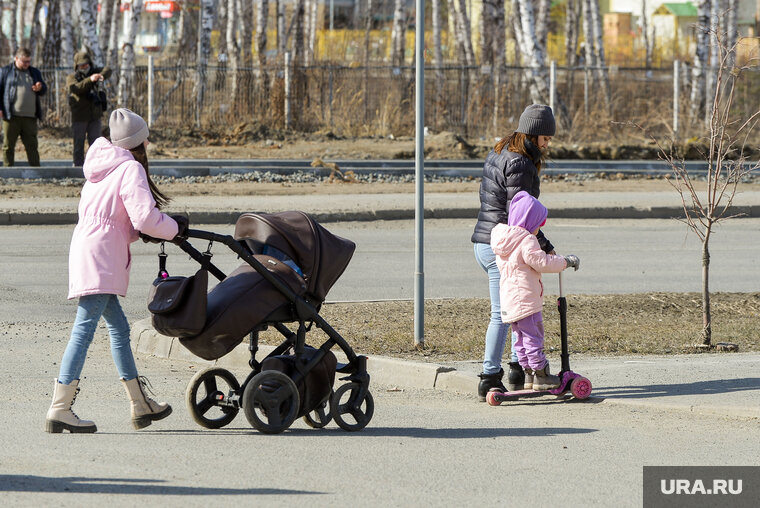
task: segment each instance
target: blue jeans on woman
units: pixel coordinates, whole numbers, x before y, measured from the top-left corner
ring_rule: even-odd
[[[497,374],[501,369],[501,361],[505,348],[507,336],[510,330],[509,324],[503,323],[501,317],[499,288],[500,275],[495,256],[489,244],[481,243],[474,243],[474,250],[475,257],[478,263],[488,275],[491,306],[491,314],[485,338],[485,349],[483,367],[483,374]],[[511,362],[518,362],[514,346],[516,338],[513,333],[511,340]]]
[[[128,321],[120,305],[117,295],[111,294],[97,294],[80,297],[76,317],[68,344],[64,353],[58,378],[60,384],[69,384],[74,380],[79,379],[84,365],[88,349],[92,341],[101,316],[105,319],[109,332],[112,356],[121,378],[128,381],[137,377],[137,371],[130,345],[130,330]]]

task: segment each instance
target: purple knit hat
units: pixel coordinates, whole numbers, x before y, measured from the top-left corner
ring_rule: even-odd
[[[526,191],[520,191],[515,195],[511,201],[508,212],[508,225],[521,227],[531,232],[540,227],[544,224],[548,216],[548,209]]]

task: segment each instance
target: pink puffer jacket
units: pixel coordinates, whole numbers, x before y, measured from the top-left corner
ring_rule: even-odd
[[[92,294],[116,294],[125,297],[128,285],[131,257],[129,244],[137,240],[139,231],[157,238],[172,239],[178,233],[178,225],[173,219],[159,211],[150,190],[145,170],[133,157],[129,151],[113,145],[105,137],[99,137],[89,149],[83,168],[86,181],[82,189],[78,211],[79,219],[71,240],[69,259],[69,299]]]
[[[491,231],[491,245],[500,273],[500,299],[502,322],[513,323],[538,312],[542,311],[543,297],[543,285],[541,281],[541,273],[559,273],[567,267],[566,261],[563,256],[546,254],[540,247],[537,237],[522,227],[499,224]]]

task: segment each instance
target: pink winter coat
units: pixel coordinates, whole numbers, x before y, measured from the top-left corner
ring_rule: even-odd
[[[78,211],[79,219],[71,240],[69,259],[69,299],[92,294],[116,294],[125,297],[128,285],[131,257],[129,244],[137,240],[139,231],[154,237],[170,240],[177,235],[178,224],[167,215],[160,212],[150,191],[146,173],[142,165],[135,160],[129,151],[113,145],[105,137],[99,137],[89,149],[83,168],[86,181],[82,189]]]
[[[506,323],[513,323],[538,312],[542,312],[543,296],[543,286],[540,273],[557,273],[562,271],[568,266],[563,256],[546,254],[540,247],[537,237],[522,227],[499,224],[491,231],[491,245],[500,274],[500,301],[502,321]]]

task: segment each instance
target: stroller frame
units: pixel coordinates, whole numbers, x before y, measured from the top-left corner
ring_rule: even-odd
[[[288,428],[298,415],[299,405],[298,385],[325,357],[336,344],[348,358],[347,364],[337,363],[336,372],[347,375],[338,379],[347,382],[335,390],[315,409],[303,415],[305,423],[314,428],[325,427],[333,418],[343,430],[356,431],[363,429],[373,417],[374,404],[369,388],[370,375],[367,371],[367,357],[355,353],[348,343],[318,312],[318,308],[305,298],[297,294],[253,256],[243,243],[232,236],[189,228],[186,237],[209,241],[208,254],[214,242],[226,245],[257,272],[292,304],[298,326],[296,333],[279,321],[268,321],[258,324],[249,334],[250,366],[252,370],[241,385],[232,373],[223,368],[215,367],[197,373],[187,387],[186,402],[193,419],[202,426],[208,428],[220,428],[231,422],[242,407],[251,425],[265,433],[279,433]],[[261,370],[262,362],[256,360],[259,344],[259,334],[270,326],[277,330],[285,339],[264,360],[285,354],[288,350],[293,349],[295,371],[289,376],[275,370]],[[328,335],[328,339],[320,346],[306,355],[306,334],[314,324]],[[202,263],[204,254],[185,240],[177,245],[197,262]],[[208,263],[208,271],[221,281],[227,276],[212,263]],[[213,407],[221,408],[222,416],[215,419],[205,415]],[[227,393],[218,389],[217,380],[221,380],[230,387]],[[198,392],[203,387],[207,393],[198,401]],[[347,420],[344,415],[350,415],[354,421]],[[349,393],[347,402],[342,396]]]

